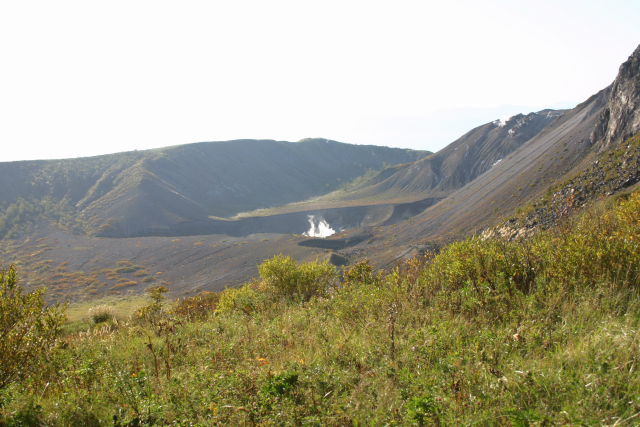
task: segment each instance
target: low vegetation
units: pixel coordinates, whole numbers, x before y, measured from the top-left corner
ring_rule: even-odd
[[[0,168],[0,176],[10,184],[0,189],[0,237],[15,238],[29,229],[30,225],[39,221],[52,221],[61,227],[81,233],[87,226],[78,214],[86,206],[101,195],[119,173],[134,164],[142,156],[138,151],[86,158],[6,163]]]
[[[89,319],[96,325],[100,323],[106,322],[116,317],[116,312],[113,306],[103,304],[103,305],[94,306],[89,309],[87,314]]]
[[[38,368],[37,364],[50,355],[56,343],[56,339],[62,325],[66,319],[64,312],[66,306],[47,307],[43,295],[46,289],[29,292],[25,292],[19,284],[15,268],[12,266],[7,270],[0,271],[0,391],[13,383],[19,382],[27,377]]]
[[[470,239],[452,244],[439,253],[411,260],[389,272],[376,271],[367,260],[343,270],[341,281],[333,266],[319,263],[299,264],[281,255],[260,265],[260,279],[218,294],[203,294],[167,305],[161,285],[150,289],[151,302],[125,321],[113,318],[79,329],[69,322],[51,352],[30,355],[28,361],[39,366],[0,390],[0,425],[177,425],[420,426],[494,425],[498,426],[563,425],[636,425],[640,419],[640,377],[635,373],[640,362],[640,302],[638,291],[640,268],[640,194],[634,193],[607,210],[593,209],[524,240]]]

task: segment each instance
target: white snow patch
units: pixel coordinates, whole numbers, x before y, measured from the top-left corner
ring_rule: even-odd
[[[500,159],[496,161],[492,166],[492,167],[496,165],[502,161],[504,159]]]
[[[328,223],[321,217],[316,219],[315,215],[308,215],[308,219],[310,224],[310,228],[308,232],[303,233],[304,236],[324,238],[335,234],[336,231],[330,227]]]

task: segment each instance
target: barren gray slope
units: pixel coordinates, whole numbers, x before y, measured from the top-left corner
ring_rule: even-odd
[[[544,110],[526,115],[519,114],[502,123],[498,121],[491,122],[473,129],[440,151],[414,163],[391,169],[352,189],[340,197],[344,200],[401,200],[412,201],[435,197],[443,198],[470,182],[536,135],[565,111]]]
[[[589,136],[604,102],[608,94],[608,90],[604,90],[588,102],[578,107],[570,113],[560,118],[551,126],[482,175],[444,200],[437,206],[416,218],[421,224],[419,232],[413,231],[415,237],[426,237],[432,235],[450,236],[456,234],[468,234],[478,231],[542,191],[550,184],[567,172],[581,160],[589,147]]]
[[[188,223],[207,221],[210,216],[225,217],[244,211],[286,204],[325,194],[372,169],[379,170],[390,164],[414,162],[430,152],[383,147],[345,144],[324,139],[308,139],[296,143],[270,140],[246,140],[197,143],[160,149],[76,159],[0,163],[0,220],[5,221],[5,227],[0,226],[0,238],[9,228],[45,217],[59,221],[77,232],[112,237],[147,235],[154,230],[164,230],[164,235],[173,235],[172,228],[185,229]]]
[[[591,144],[590,135],[601,112],[607,102],[610,88],[607,88],[569,112],[558,118],[541,132],[476,179],[410,220],[374,232],[362,230],[370,235],[369,243],[345,252],[353,258],[367,256],[382,266],[399,257],[411,255],[412,251],[406,245],[418,245],[449,241],[478,232],[497,222],[506,215],[511,214],[515,208],[546,190],[548,186],[577,165],[588,155]]]
[[[418,225],[406,228],[403,238],[451,238],[479,231],[512,214],[515,208],[540,195],[559,179],[564,180],[587,167],[585,160],[598,152],[635,134],[640,130],[640,45],[625,63],[621,65],[618,75],[612,84],[552,123],[542,132],[490,170],[417,218]]]

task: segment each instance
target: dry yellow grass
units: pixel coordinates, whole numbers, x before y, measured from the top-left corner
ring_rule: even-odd
[[[144,305],[148,303],[148,297],[144,294],[130,293],[122,296],[108,296],[96,299],[90,299],[83,301],[70,304],[67,313],[69,321],[79,321],[87,317],[87,312],[91,307],[99,305],[105,305],[112,306],[119,315],[126,318],[134,312],[137,307]]]

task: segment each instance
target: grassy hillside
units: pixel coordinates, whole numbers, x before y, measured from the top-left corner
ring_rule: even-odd
[[[341,283],[329,264],[299,264],[281,255],[260,265],[260,279],[241,288],[195,297],[163,308],[154,302],[130,319],[117,318],[96,324],[69,323],[58,347],[44,358],[25,361],[39,368],[1,391],[1,420],[6,425],[321,425],[333,426],[370,425],[485,425],[508,426],[547,425],[635,425],[640,411],[640,381],[635,371],[640,359],[640,294],[640,195],[635,193],[609,210],[596,208],[522,241],[470,239],[447,246],[441,253],[409,261],[391,271],[376,273],[367,261],[345,270]]]

